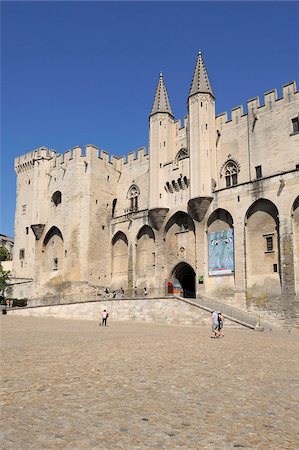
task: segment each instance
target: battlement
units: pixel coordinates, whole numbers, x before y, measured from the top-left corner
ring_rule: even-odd
[[[216,126],[218,130],[226,123],[230,123],[237,124],[241,121],[247,121],[249,117],[249,119],[254,120],[258,118],[258,115],[265,113],[275,108],[280,106],[284,103],[293,101],[295,97],[299,92],[296,87],[296,81],[291,82],[287,83],[282,86],[282,96],[278,97],[276,88],[263,94],[263,102],[261,103],[258,96],[248,100],[246,104],[247,108],[247,112],[245,114],[242,105],[234,108],[231,111],[230,118],[227,112],[224,112],[216,116]]]
[[[84,148],[77,146],[72,149],[67,150],[62,154],[56,152],[55,150],[44,147],[34,150],[16,158],[14,162],[14,166],[16,173],[27,172],[33,169],[34,165],[39,161],[46,160],[50,162],[50,167],[52,168],[62,167],[66,168],[72,164],[79,162],[94,163],[109,165],[116,170],[120,171],[124,168],[134,166],[148,159],[145,146],[138,149],[137,153],[134,151],[125,156],[118,157],[110,154],[103,149],[99,150],[99,148],[92,144],[89,144]]]

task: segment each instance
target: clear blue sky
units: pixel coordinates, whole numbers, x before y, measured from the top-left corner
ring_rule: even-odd
[[[299,4],[295,2],[1,2],[2,56],[2,76],[1,93],[2,101],[1,174],[1,214],[0,233],[14,236],[15,176],[13,166],[14,158],[41,146],[46,146],[62,152],[77,145],[94,144],[116,155],[125,154],[144,145],[148,148],[148,116],[151,109],[159,72],[163,71],[174,115],[182,120],[186,113],[186,102],[198,51],[201,49],[216,98],[217,113],[228,111],[251,98],[274,88],[281,92],[281,85],[294,79],[298,82]]]

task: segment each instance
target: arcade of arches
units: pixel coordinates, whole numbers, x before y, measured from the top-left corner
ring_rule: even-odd
[[[146,224],[137,231],[132,241],[132,253],[129,252],[129,243],[131,234],[119,230],[112,239],[112,285],[116,288],[121,286],[128,287],[128,269],[131,263],[134,272],[132,284],[140,287],[145,285],[150,289],[158,289],[165,294],[167,281],[180,288],[182,295],[192,297],[201,291],[215,297],[219,293],[227,292],[232,296],[237,289],[247,292],[247,302],[263,298],[264,304],[278,298],[286,286],[288,290],[293,282],[294,294],[299,288],[298,256],[299,242],[299,199],[297,198],[294,202],[288,218],[292,224],[292,254],[287,263],[283,251],[280,230],[279,211],[274,203],[266,199],[259,199],[249,207],[242,220],[234,218],[229,211],[221,208],[215,210],[208,216],[205,224],[196,222],[187,212],[179,211],[167,219],[159,231]],[[282,260],[290,266],[289,278],[283,277]]]

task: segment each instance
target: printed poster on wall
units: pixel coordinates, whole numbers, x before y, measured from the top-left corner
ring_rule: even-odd
[[[210,233],[208,235],[209,270],[209,275],[212,276],[225,275],[229,275],[234,273],[234,244],[233,229],[229,229],[229,230]]]

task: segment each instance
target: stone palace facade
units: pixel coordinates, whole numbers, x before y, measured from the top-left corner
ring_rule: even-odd
[[[258,309],[266,313],[291,316],[295,315],[299,289],[299,93],[294,82],[283,85],[281,98],[275,89],[266,93],[261,104],[258,97],[247,101],[247,114],[241,106],[232,110],[230,117],[225,113],[215,116],[215,98],[201,52],[199,52],[188,98],[188,114],[183,124],[174,118],[164,79],[160,74],[149,119],[149,149],[141,148],[125,157],[114,157],[90,144],[84,149],[77,147],[62,154],[43,147],[16,158],[17,194],[13,272],[14,277],[33,279],[30,283],[15,286],[15,295],[40,299],[45,302],[51,298],[94,298],[106,288],[117,291],[122,288],[129,297],[146,286],[149,293],[160,295],[176,293],[191,297],[201,294],[246,309]]]

